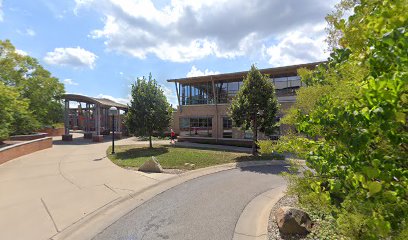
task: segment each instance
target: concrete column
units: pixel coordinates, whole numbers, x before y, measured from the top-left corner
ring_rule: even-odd
[[[87,139],[92,139],[92,135],[93,135],[91,131],[90,130],[90,104],[88,103],[86,103],[85,116],[84,115],[85,119],[84,138]]]
[[[94,142],[102,142],[103,140],[103,135],[100,134],[101,120],[101,108],[99,104],[95,104],[95,134],[92,138]]]
[[[85,134],[87,131],[87,124],[88,122],[87,113],[88,115],[87,110],[87,103],[85,103],[85,109],[83,109],[84,117],[84,127],[83,129]]]
[[[69,100],[65,100],[64,118],[64,120],[65,134],[68,135],[69,133]]]
[[[213,122],[212,126],[212,132],[213,136],[211,136],[216,138],[216,142],[218,142],[219,135],[218,132],[218,117],[219,119],[218,110],[218,99],[217,92],[215,88],[215,83],[211,76],[211,83],[213,88],[213,92],[215,104],[216,110],[215,119],[214,117],[215,122]]]
[[[64,123],[65,133],[66,134],[62,135],[62,140],[65,141],[72,141],[72,134],[69,133],[69,100],[65,100],[64,118]]]
[[[121,130],[121,128],[120,123],[121,125],[120,116],[120,111],[118,108],[117,115],[117,127],[116,131],[120,132]]]
[[[97,104],[96,109],[96,113],[97,117],[96,122],[97,126],[96,133],[98,135],[100,135],[101,121],[101,110],[99,104]]]

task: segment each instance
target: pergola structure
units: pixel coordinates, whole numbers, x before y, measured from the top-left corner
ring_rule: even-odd
[[[64,121],[65,133],[62,137],[62,140],[68,141],[72,141],[72,134],[70,134],[70,129],[77,130],[83,130],[84,134],[84,138],[92,139],[95,142],[103,141],[103,135],[109,135],[112,130],[112,121],[109,115],[109,108],[114,107],[118,109],[114,124],[115,138],[121,138],[121,111],[126,113],[128,109],[127,105],[121,104],[105,98],[96,98],[75,94],[65,94],[61,97],[65,100]]]

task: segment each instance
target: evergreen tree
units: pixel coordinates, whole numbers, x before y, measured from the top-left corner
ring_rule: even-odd
[[[278,105],[274,86],[267,75],[262,75],[256,67],[253,65],[245,78],[242,86],[233,100],[230,109],[230,114],[232,119],[236,125],[247,129],[251,128],[253,132],[252,154],[257,155],[256,143],[258,136],[258,131],[270,134],[276,129],[276,116],[278,109]]]
[[[136,83],[132,84],[132,88],[131,92],[132,98],[127,116],[126,123],[129,133],[139,136],[148,136],[150,148],[152,148],[152,144],[151,137],[154,132],[161,132],[169,126],[171,117],[170,106],[163,92],[163,91],[157,83],[155,79],[153,79],[151,73],[148,80],[144,77],[136,81]]]

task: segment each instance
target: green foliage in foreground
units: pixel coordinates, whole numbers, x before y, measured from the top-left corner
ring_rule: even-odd
[[[108,157],[116,164],[123,167],[139,167],[153,156],[157,158],[164,169],[190,169],[183,164],[188,163],[195,164],[196,169],[215,165],[243,161],[262,160],[283,159],[283,156],[277,155],[259,156],[255,157],[245,153],[234,152],[211,149],[202,149],[181,147],[177,147],[169,145],[159,145],[152,148],[145,145],[127,145],[123,146],[116,146],[115,149],[116,154],[112,155],[110,147],[107,151]]]
[[[314,211],[323,216],[333,217],[339,234],[352,239],[406,239],[408,224],[408,131],[407,119],[408,113],[408,17],[408,0],[384,1],[355,1],[343,0],[339,8],[354,8],[353,14],[346,20],[332,16],[328,18],[332,28],[340,31],[341,35],[331,36],[330,40],[338,39],[338,49],[334,50],[328,63],[313,71],[300,72],[303,81],[307,82],[308,86],[300,91],[299,103],[286,119],[295,125],[299,133],[299,140],[283,139],[277,146],[295,151],[302,155],[307,151],[311,151],[306,157],[309,170],[305,171],[303,179],[295,177],[290,186],[292,192],[298,194],[301,205],[310,211]],[[305,137],[310,140],[311,146],[305,146],[302,142]],[[294,149],[293,144],[308,148],[303,150]],[[308,104],[308,97],[312,98]]]

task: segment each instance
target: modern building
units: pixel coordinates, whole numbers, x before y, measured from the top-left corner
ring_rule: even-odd
[[[250,143],[252,136],[252,131],[242,131],[241,129],[234,127],[231,120],[228,116],[228,108],[232,99],[237,93],[248,71],[213,75],[166,80],[175,83],[178,102],[177,110],[173,115],[173,129],[179,136],[179,141],[205,142],[224,143]],[[275,86],[278,101],[281,106],[280,117],[296,100],[296,90],[303,85],[297,73],[298,68],[303,68],[314,69],[321,61],[312,63],[265,69],[259,69],[261,73],[269,75]],[[274,135],[280,135],[279,131]]]

